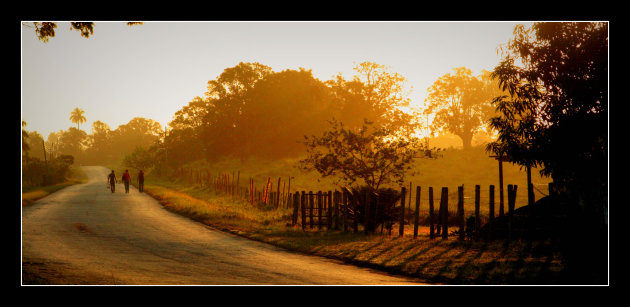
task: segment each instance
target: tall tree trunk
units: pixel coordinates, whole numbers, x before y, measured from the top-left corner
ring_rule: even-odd
[[[458,136],[462,139],[463,144],[463,148],[464,150],[468,149],[472,147],[472,140],[473,134],[469,132],[466,132]]]

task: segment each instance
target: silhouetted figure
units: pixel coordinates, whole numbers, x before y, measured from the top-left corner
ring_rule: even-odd
[[[108,180],[110,187],[112,193],[116,192],[115,191],[116,176],[114,172],[114,170],[112,170],[110,174],[108,176]]]
[[[140,170],[138,176],[138,186],[139,192],[143,192],[144,180],[144,175],[143,170]]]
[[[122,180],[124,184],[125,188],[125,193],[129,193],[129,190],[130,176],[127,169],[125,172],[122,177]]]

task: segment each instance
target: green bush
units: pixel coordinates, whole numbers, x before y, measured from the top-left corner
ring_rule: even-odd
[[[69,155],[62,155],[49,161],[42,161],[37,158],[30,158],[26,161],[23,162],[22,169],[22,183],[23,187],[29,187],[46,186],[56,184],[65,181],[69,174],[70,167],[74,162],[74,157]]]

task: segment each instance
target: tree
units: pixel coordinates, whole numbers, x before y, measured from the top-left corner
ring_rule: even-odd
[[[324,177],[332,176],[337,178],[339,183],[350,185],[360,179],[373,191],[378,190],[381,186],[394,183],[401,185],[404,183],[404,176],[417,155],[422,152],[424,148],[419,139],[412,137],[404,139],[392,137],[392,131],[385,127],[374,127],[372,122],[366,121],[360,129],[346,129],[340,121],[330,120],[331,128],[318,137],[314,136],[310,137],[305,136],[304,144],[307,150],[307,158],[300,161],[300,169],[305,170],[314,170],[318,172]]]
[[[464,67],[454,68],[454,74],[447,73],[436,80],[428,90],[427,102],[428,106],[425,112],[429,114],[435,114],[432,125],[432,131],[446,130],[456,135],[462,139],[464,150],[471,147],[474,134],[484,127],[486,122],[493,113],[492,100],[499,92],[499,86],[490,79],[488,72],[484,72],[479,76],[473,76],[471,70]]]
[[[57,22],[32,22],[33,26],[31,26],[27,23],[23,23],[24,26],[35,28],[35,32],[38,39],[46,43],[48,42],[50,38],[55,36],[55,30],[57,27]],[[80,32],[82,37],[89,38],[93,34],[94,22],[70,22],[70,30],[76,30]],[[142,22],[127,22],[127,25],[130,26],[138,24],[142,24]]]
[[[521,165],[541,165],[541,174],[551,176],[556,186],[566,191],[565,195],[586,208],[601,222],[605,221],[607,174],[607,148],[608,64],[608,24],[584,22],[566,23],[536,23],[530,28],[516,26],[512,40],[504,46],[504,57],[499,65],[493,70],[493,76],[498,79],[500,86],[509,93],[498,97],[493,101],[500,115],[492,119],[492,126],[499,131],[499,139],[486,147],[492,152],[509,155],[510,160]],[[516,59],[523,63],[517,65]]]
[[[203,119],[207,116],[210,109],[211,108],[209,99],[205,99],[201,97],[197,96],[185,106],[174,114],[173,120],[169,124],[169,126],[174,129],[188,129],[186,128],[196,129],[200,127],[204,124]]]
[[[84,110],[80,109],[77,106],[71,113],[70,119],[72,122],[77,124],[77,129],[79,129],[79,124],[82,123],[86,122],[86,118],[83,116],[84,112]]]
[[[97,120],[92,125],[91,133],[88,137],[88,147],[85,154],[86,158],[88,158],[90,163],[97,164],[106,164],[114,161],[115,149],[111,147],[112,132],[111,128],[106,123]]]
[[[44,141],[42,136],[36,131],[35,131],[28,132],[28,135],[27,144],[29,148],[29,157],[34,158],[39,158],[37,159],[45,160],[44,153]]]
[[[319,134],[327,128],[327,120],[337,115],[329,88],[321,81],[313,77],[312,71],[301,68],[297,70],[285,70],[269,74],[257,82],[253,88],[249,90],[245,96],[245,103],[240,114],[235,122],[235,138],[240,141],[234,145],[234,154],[239,156],[252,155],[269,158],[294,157],[304,153],[304,148],[299,143],[304,135]]]
[[[400,129],[412,122],[411,116],[399,109],[409,105],[408,92],[405,85],[406,79],[397,73],[390,72],[388,67],[372,62],[362,62],[353,68],[358,74],[348,81],[344,79],[341,74],[337,75],[334,80],[330,80],[326,82],[333,92],[339,106],[341,114],[339,118],[347,127],[361,127],[365,118],[374,123],[374,126],[388,125],[395,130]],[[413,130],[413,127],[405,127]]]
[[[133,152],[136,147],[148,147],[154,144],[163,134],[163,130],[161,124],[151,119],[147,119],[140,117],[135,117],[128,122],[127,124],[121,125],[115,130],[111,132],[111,135],[109,147],[113,149],[116,154],[116,158],[121,159],[125,156]]]
[[[86,132],[73,127],[71,127],[66,131],[62,131],[59,140],[59,152],[62,154],[69,155],[73,156],[75,161],[77,160],[81,161],[84,152],[88,144],[87,143],[88,137]]]
[[[63,130],[58,131],[60,132],[51,132],[48,136],[45,143],[47,153],[51,158],[51,159],[59,156],[60,154],[59,150],[60,144],[61,135],[63,134]]]
[[[217,79],[209,81],[207,91],[205,94],[207,101],[207,110],[203,116],[203,126],[200,132],[201,139],[206,146],[208,158],[215,158],[218,156],[234,153],[234,148],[243,140],[237,139],[238,122],[243,110],[246,105],[246,96],[250,89],[252,89],[257,82],[272,72],[270,67],[257,63],[245,63],[241,62],[234,67],[225,69]]]
[[[146,170],[155,165],[155,159],[152,153],[146,149],[141,147],[136,147],[133,152],[129,155],[125,156],[123,160],[123,165],[133,168],[137,170]]]
[[[27,122],[23,120],[22,121],[21,125],[22,127],[22,156],[24,157],[28,157],[28,152],[30,149],[29,145],[27,141],[29,136],[28,131],[27,132],[24,128],[27,126]]]
[[[212,106],[209,98],[195,97],[188,104],[177,111],[169,125],[171,129],[165,138],[162,149],[166,149],[168,153],[168,157],[165,155],[160,155],[161,163],[165,163],[169,166],[175,168],[183,164],[207,157],[206,156],[205,142],[201,142],[205,121]]]

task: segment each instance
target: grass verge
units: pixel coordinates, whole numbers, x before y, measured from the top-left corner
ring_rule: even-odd
[[[78,184],[82,183],[87,182],[87,175],[79,168],[73,167],[69,177],[66,181],[52,185],[39,187],[33,187],[27,188],[22,190],[22,206],[26,206],[57,191],[72,185]]]
[[[381,235],[366,235],[358,233],[329,230],[305,230],[290,226],[290,210],[257,208],[245,202],[237,201],[195,185],[152,178],[148,178],[145,184],[145,192],[155,198],[167,209],[223,231],[234,233],[248,238],[272,244],[289,250],[341,260],[348,263],[423,279],[431,283],[462,284],[528,284],[537,285],[574,283],[566,279],[565,265],[555,247],[550,242],[480,242],[458,241],[454,235],[450,240],[429,239],[426,227],[421,227],[419,237],[413,240],[413,227],[407,226],[404,237]]]

